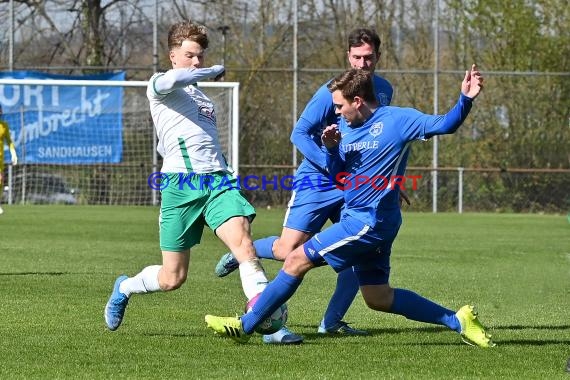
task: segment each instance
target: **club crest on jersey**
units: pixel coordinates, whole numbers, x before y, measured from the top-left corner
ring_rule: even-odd
[[[202,105],[203,106],[199,106],[199,115],[213,121],[214,122],[216,122],[216,118],[214,109],[213,108],[208,106]]]
[[[377,122],[379,123],[374,123],[369,130],[369,133],[374,137],[376,137],[382,133],[383,129],[383,123],[381,122]]]

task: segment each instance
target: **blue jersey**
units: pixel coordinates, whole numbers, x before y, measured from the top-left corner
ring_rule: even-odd
[[[348,125],[343,117],[339,126],[342,138],[338,146],[328,151],[327,164],[332,176],[346,176],[344,190],[345,212],[374,228],[390,212],[399,212],[399,190],[398,183],[403,177],[407,163],[410,142],[419,139],[427,139],[435,135],[454,133],[467,116],[472,106],[472,100],[461,93],[458,103],[445,115],[426,115],[414,109],[388,106],[378,108],[367,121],[359,125]]]
[[[329,81],[320,87],[306,106],[294,128],[291,137],[292,142],[305,157],[297,170],[298,183],[307,187],[314,183],[314,188],[306,195],[323,196],[322,192],[330,192],[335,193],[336,188],[329,186],[320,186],[323,182],[323,177],[328,176],[326,169],[326,149],[322,146],[321,137],[322,132],[325,127],[332,124],[339,124],[340,118],[336,113],[331,94],[327,87]],[[393,93],[392,85],[380,76],[374,74],[373,79],[376,96],[381,105],[386,106],[390,104]],[[336,191],[335,196],[341,197],[342,193]],[[295,187],[299,191],[299,186]]]

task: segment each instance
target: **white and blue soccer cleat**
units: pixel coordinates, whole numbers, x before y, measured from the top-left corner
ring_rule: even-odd
[[[104,313],[105,321],[107,326],[109,330],[114,331],[120,326],[129,300],[127,296],[119,291],[119,287],[122,282],[128,278],[125,274],[117,278],[114,284],[113,291],[106,305]]]
[[[290,345],[299,344],[303,343],[303,337],[292,332],[284,325],[282,328],[273,334],[263,335],[263,342],[267,344],[275,344]]]
[[[334,326],[329,328],[325,328],[324,324],[324,320],[322,320],[317,332],[320,334],[339,335],[348,335],[361,336],[368,335],[368,332],[366,330],[362,330],[351,327],[347,322],[341,321],[337,322]]]
[[[239,267],[239,263],[233,254],[230,252],[223,255],[220,259],[215,268],[215,274],[219,277],[224,277],[228,275],[234,271]]]

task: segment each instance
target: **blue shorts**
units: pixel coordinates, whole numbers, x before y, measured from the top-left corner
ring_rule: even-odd
[[[297,170],[293,184],[293,191],[283,223],[284,227],[311,234],[319,232],[328,220],[336,223],[339,219],[341,211],[344,204],[344,195],[342,190],[338,189],[330,177],[324,174],[310,162],[306,159],[304,159]]]
[[[401,215],[399,210],[384,217],[382,221],[374,229],[348,213],[343,213],[339,222],[317,234],[303,245],[305,254],[317,266],[327,263],[337,272],[352,266],[358,278],[360,285],[379,285],[388,283],[390,271],[390,257],[392,244],[398,232],[401,222]]]
[[[329,197],[323,196],[320,202],[315,201],[309,202],[302,202],[302,196],[303,194],[297,191],[293,191],[284,219],[283,226],[288,228],[311,234],[318,233],[329,219],[334,223],[338,221],[340,216],[340,212],[344,204],[342,193],[340,199],[335,193],[333,197]],[[307,190],[300,190],[303,192]]]

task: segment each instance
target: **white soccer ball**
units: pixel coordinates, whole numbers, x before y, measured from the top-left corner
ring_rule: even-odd
[[[285,324],[287,320],[288,314],[288,310],[286,302],[278,308],[271,316],[267,318],[258,325],[255,329],[255,331],[261,334],[265,335],[272,334],[280,330]],[[259,293],[246,303],[246,312],[249,312],[257,301],[261,294]]]

